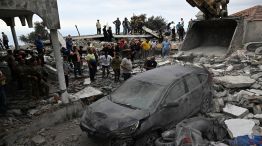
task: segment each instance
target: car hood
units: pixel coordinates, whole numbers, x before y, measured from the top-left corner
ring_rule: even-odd
[[[111,101],[106,98],[102,98],[88,107],[87,108],[83,115],[81,122],[98,131],[104,132],[108,132],[116,130],[120,130],[138,122],[138,121],[143,119],[149,116],[149,112],[144,110],[133,109],[126,107],[122,106]]]

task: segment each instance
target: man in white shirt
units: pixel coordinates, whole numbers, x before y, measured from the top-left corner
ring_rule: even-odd
[[[105,75],[105,68],[107,71],[107,77],[108,77],[110,72],[109,71],[110,66],[112,59],[113,58],[109,55],[107,54],[109,53],[105,52],[103,53],[105,54],[100,56],[100,60],[102,67],[102,73],[103,71],[102,76],[104,79]]]
[[[97,34],[101,34],[101,25],[98,19],[96,24],[97,30]]]
[[[122,73],[124,78],[124,80],[126,80],[131,77],[132,70],[132,66],[131,55],[128,55],[127,57],[123,59],[120,66],[121,66]]]

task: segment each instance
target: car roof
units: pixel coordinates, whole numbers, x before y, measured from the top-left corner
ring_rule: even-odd
[[[137,75],[132,78],[133,79],[137,80],[154,84],[157,84],[165,86],[165,85],[169,85],[175,81],[175,80],[179,79],[184,76],[191,73],[204,73],[204,69],[199,67],[192,66],[186,65],[187,66],[179,65],[171,65],[167,66],[161,67],[151,70],[147,71],[143,73]]]

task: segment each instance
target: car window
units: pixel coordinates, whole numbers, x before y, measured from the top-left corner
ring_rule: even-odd
[[[199,86],[200,85],[200,81],[198,77],[194,74],[192,74],[185,77],[185,79],[187,84],[188,90],[189,92],[193,90]]]
[[[167,103],[171,103],[175,101],[177,100],[175,99],[177,99],[185,94],[185,90],[183,81],[181,80],[179,80],[171,89],[165,101],[166,105]]]
[[[157,104],[161,97],[161,95],[163,91],[165,88],[165,86],[163,86],[146,82],[132,79],[130,79],[123,84],[116,90],[111,94],[112,100],[112,101],[116,103],[120,103],[126,105],[130,105],[137,108],[142,109],[149,109],[156,106],[154,105]]]
[[[198,74],[198,77],[201,83],[205,82],[207,79],[207,75],[205,74]]]

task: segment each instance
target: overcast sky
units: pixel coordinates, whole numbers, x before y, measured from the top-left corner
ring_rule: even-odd
[[[101,24],[104,25],[108,24],[109,26],[113,26],[112,22],[118,17],[122,20],[126,16],[129,20],[132,15],[147,14],[147,18],[153,15],[156,16],[161,16],[165,18],[168,22],[173,21],[176,23],[183,17],[186,23],[192,18],[194,19],[198,9],[192,7],[184,0],[98,0],[58,0],[59,13],[60,17],[61,29],[60,31],[64,36],[69,34],[73,35],[77,35],[75,25],[77,25],[82,36],[83,35],[92,34],[96,33],[96,29],[95,24],[97,19],[100,19]],[[257,5],[262,4],[262,0],[230,0],[229,9],[229,13],[231,14],[250,7]],[[16,28],[17,36],[31,32],[34,30],[27,27],[22,27],[20,22],[18,18],[16,18]],[[6,26],[4,22],[0,20],[0,31],[4,31],[9,37],[11,45],[13,44],[9,27]],[[34,15],[33,21],[42,21],[38,16]]]

